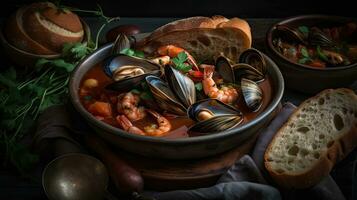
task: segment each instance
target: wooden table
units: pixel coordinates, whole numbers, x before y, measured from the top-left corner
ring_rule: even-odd
[[[47,199],[42,189],[41,182],[41,170],[37,170],[32,175],[35,181],[24,180],[22,177],[17,174],[12,170],[0,168],[0,199],[8,200],[27,199],[37,199],[35,200]],[[253,36],[254,46],[264,51],[264,41],[265,35],[270,26],[282,19],[268,19],[256,18],[254,19],[247,19],[251,27]],[[112,26],[114,26],[117,24],[136,24],[141,28],[142,32],[149,32],[159,26],[171,21],[175,20],[177,18],[123,18]],[[307,98],[308,96],[302,94],[287,90],[285,90],[284,96],[282,101],[284,102],[289,101],[297,105],[303,100]],[[86,18],[87,23],[90,25],[93,35],[95,35],[96,30],[101,25],[100,21],[96,18]]]

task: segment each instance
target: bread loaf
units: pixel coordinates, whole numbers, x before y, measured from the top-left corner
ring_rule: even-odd
[[[20,8],[14,15],[10,17],[5,26],[5,35],[7,40],[16,47],[27,52],[42,55],[57,54],[61,52],[64,43],[81,42],[83,38],[84,34],[83,28],[79,17],[73,13],[69,11],[56,8],[54,4],[46,2],[34,3],[28,6]]]
[[[274,137],[267,149],[264,156],[265,162],[265,166],[271,176],[279,185],[289,188],[305,188],[313,186],[319,182],[322,178],[328,175],[335,164],[342,159],[357,146],[357,96],[352,90],[341,88],[343,89],[328,89],[302,103],[294,113],[277,133]]]
[[[148,54],[152,54],[159,46],[171,44],[178,46],[185,49],[189,52],[199,61],[209,61],[222,53],[231,59],[236,60],[240,53],[244,50],[251,47],[252,39],[249,24],[244,20],[237,18],[228,19],[222,16],[213,16],[212,18],[199,16],[179,20],[169,23],[157,29],[149,36],[138,42],[137,48]]]

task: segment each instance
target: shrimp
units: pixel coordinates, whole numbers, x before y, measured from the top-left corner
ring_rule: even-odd
[[[172,58],[176,57],[179,53],[184,52],[187,56],[187,62],[191,65],[195,71],[199,71],[198,65],[197,64],[195,60],[192,55],[188,53],[185,49],[172,45],[166,45],[158,48],[157,53],[162,56],[168,55],[171,59]]]
[[[117,122],[119,123],[124,130],[130,133],[139,134],[139,135],[156,136],[160,136],[167,132],[171,130],[171,124],[168,119],[167,119],[158,113],[152,110],[145,110],[156,119],[157,123],[158,124],[154,124],[144,127],[144,131],[139,128],[133,125],[128,118],[124,115],[120,115],[116,117]]]
[[[118,96],[117,110],[118,112],[126,115],[126,117],[133,121],[139,120],[145,117],[146,115],[145,108],[141,106],[142,107],[138,107],[138,104],[140,100],[140,98],[138,95],[131,93],[133,92],[129,92]]]
[[[124,115],[118,115],[116,118],[116,120],[121,127],[126,131],[130,133],[141,135],[145,135],[145,133],[140,129],[135,126],[133,126],[133,125],[129,119]]]
[[[236,89],[234,87],[230,86],[223,86],[219,89],[216,84],[212,77],[213,77],[214,70],[214,66],[212,65],[201,65],[204,69],[204,75],[202,83],[204,92],[208,97],[217,99],[225,103],[232,103],[238,99],[238,93]]]

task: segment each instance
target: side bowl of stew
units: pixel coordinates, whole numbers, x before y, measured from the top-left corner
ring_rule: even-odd
[[[99,119],[87,110],[82,101],[79,91],[84,80],[89,76],[98,74],[96,70],[106,57],[110,55],[113,44],[107,44],[96,51],[84,59],[77,67],[74,71],[71,76],[69,88],[70,92],[70,99],[75,108],[86,121],[94,130],[101,137],[107,142],[116,147],[130,152],[149,157],[172,159],[185,159],[200,158],[218,154],[238,146],[256,134],[269,123],[279,109],[280,102],[283,95],[284,87],[284,81],[279,69],[273,61],[265,55],[263,55],[267,65],[267,74],[269,78],[270,91],[266,91],[270,96],[264,108],[254,117],[241,125],[231,129],[207,135],[203,135],[192,137],[156,137],[146,136],[129,133],[104,121]]]
[[[324,89],[342,87],[347,87],[357,80],[357,20],[352,18],[336,16],[318,15],[303,15],[286,19],[273,25],[268,31],[266,35],[266,40],[267,54],[276,62],[282,73],[286,82],[286,86],[291,89],[308,94],[314,94]]]

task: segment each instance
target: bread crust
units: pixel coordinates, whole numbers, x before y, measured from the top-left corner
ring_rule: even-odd
[[[308,104],[310,99],[317,99],[320,95],[324,93],[337,92],[339,91],[345,93],[353,94],[353,97],[357,103],[357,96],[352,90],[345,88],[342,88],[334,90],[332,89],[327,89],[323,91],[314,97],[308,99],[302,103],[294,113],[290,116],[288,120],[279,130],[270,143],[264,154],[265,167],[274,181],[279,185],[285,188],[308,188],[314,186],[326,176],[328,175],[336,163],[344,158],[356,147],[357,143],[357,123],[356,119],[353,125],[349,131],[343,134],[332,143],[328,147],[327,151],[321,152],[319,160],[309,169],[297,174],[277,173],[273,170],[268,159],[268,155],[271,150],[275,140],[283,134],[280,130],[287,126],[288,122],[293,118],[300,112],[302,105]]]
[[[228,19],[222,16],[214,16],[211,18],[198,16],[179,20],[169,23],[157,29],[149,36],[138,42],[136,47],[148,54],[152,54],[159,46],[170,44],[176,45],[181,47],[192,53],[197,60],[207,60],[207,58],[213,59],[217,54],[224,53],[230,58],[236,60],[241,51],[251,47],[252,39],[249,24],[244,20],[237,18]]]
[[[57,53],[53,51],[40,44],[28,36],[26,32],[25,32],[23,28],[22,15],[25,9],[26,8],[20,8],[17,12],[10,16],[8,20],[5,25],[5,30],[4,32],[9,43],[20,49],[25,51],[28,52],[41,55],[48,55],[55,54]]]
[[[78,18],[73,19],[73,18],[68,17],[67,20],[68,25],[66,27],[58,26],[58,24],[63,24],[65,17],[63,17],[63,14],[58,14],[56,18],[54,11],[48,11],[50,10],[54,10],[54,8],[49,7],[43,10],[37,10],[29,9],[25,12],[23,17],[24,21],[24,27],[30,37],[49,49],[56,52],[61,52],[64,43],[70,43],[81,42],[83,38],[83,29],[77,32],[73,32],[67,29],[67,27],[74,28],[70,25],[69,21],[74,20],[75,22],[73,24],[77,23]],[[71,36],[67,36],[62,33],[61,34],[61,30],[52,29],[44,25],[44,21],[45,22],[51,23],[68,31],[76,35]],[[51,19],[45,17],[42,13],[46,13],[47,16],[51,17]],[[82,26],[75,28],[82,28]]]

